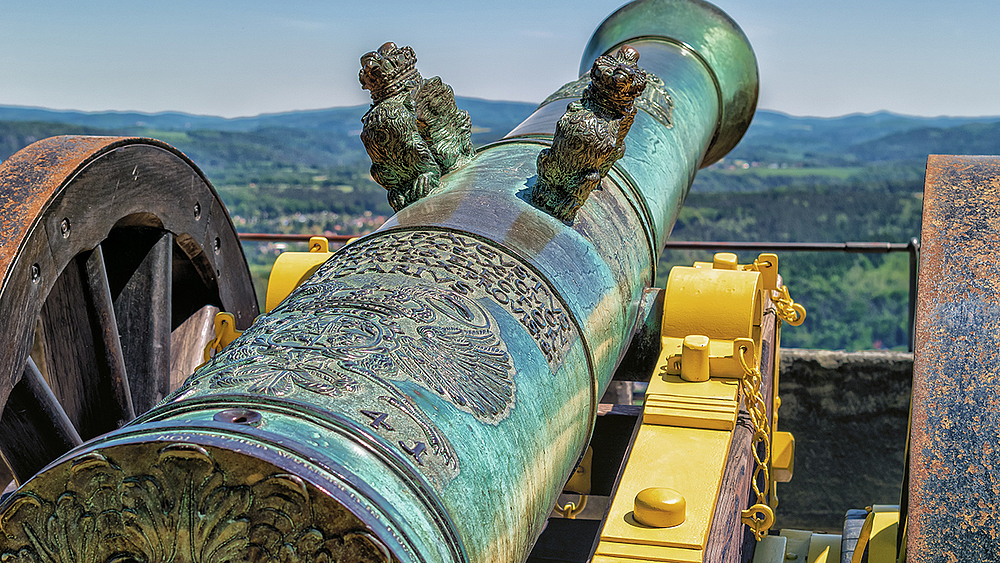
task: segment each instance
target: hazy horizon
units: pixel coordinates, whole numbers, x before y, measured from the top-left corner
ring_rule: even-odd
[[[67,0],[41,0],[6,4],[0,23],[0,51],[5,55],[0,71],[0,104],[77,111],[176,112],[231,117],[354,106],[368,102],[357,80],[360,56],[387,40],[413,46],[419,57],[418,67],[425,76],[440,75],[460,96],[536,103],[576,77],[580,55],[595,27],[622,4],[621,0],[593,0],[589,2],[510,0],[505,3],[459,3],[437,0],[415,3],[386,0],[359,2],[288,0],[279,4],[264,1],[178,0],[166,4],[113,0],[97,5]],[[827,117],[884,111],[913,116],[990,116],[1000,114],[1000,66],[988,64],[1000,15],[1000,2],[969,0],[942,5],[932,0],[839,0],[819,4],[797,0],[715,0],[743,28],[757,54],[761,79],[760,108],[801,116]]]
[[[247,115],[224,116],[215,114],[193,113],[180,110],[172,110],[152,111],[111,109],[107,110],[83,110],[72,108],[57,108],[12,104],[0,104],[0,108],[16,108],[30,110],[38,110],[58,113],[107,114],[133,114],[153,116],[170,114],[187,115],[198,117],[217,118],[229,120],[249,119],[265,116],[304,112],[302,113],[358,107],[369,104],[356,104],[348,106],[336,106],[296,109]],[[870,116],[885,113],[906,117],[911,117],[932,119],[939,118],[995,118],[1000,119],[1000,110],[995,114],[973,115],[921,115],[901,113],[889,110],[878,110],[870,112],[855,112],[838,115],[801,115],[775,109],[758,107],[757,111],[764,111],[786,115],[793,118],[836,119],[855,116]],[[495,100],[459,95],[459,99],[466,98],[498,103],[520,103],[534,105],[537,102],[527,102],[516,100]]]

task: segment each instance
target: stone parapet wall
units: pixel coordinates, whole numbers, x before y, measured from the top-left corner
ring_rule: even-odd
[[[780,363],[778,428],[793,433],[796,440],[794,475],[791,482],[778,484],[779,501],[776,528],[792,528],[840,533],[846,510],[874,504],[898,504],[903,471],[913,362],[911,353],[876,351],[852,352],[796,349],[782,349]]]

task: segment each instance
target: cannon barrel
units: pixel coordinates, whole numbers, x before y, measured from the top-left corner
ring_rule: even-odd
[[[640,0],[621,9],[602,23],[585,51],[580,71],[629,44],[646,74],[623,157],[608,168],[583,204],[565,216],[539,205],[541,150],[553,148],[557,123],[593,80],[588,74],[560,89],[505,138],[480,150],[373,233],[341,249],[283,301],[195,373],[165,401],[127,425],[76,448],[25,483],[0,509],[0,551],[31,559],[72,552],[96,561],[362,560],[412,562],[523,561],[589,438],[599,399],[636,330],[640,297],[654,280],[656,260],[698,168],[720,158],[739,140],[751,120],[757,95],[757,67],[751,48],[738,26],[714,6],[697,0]]]

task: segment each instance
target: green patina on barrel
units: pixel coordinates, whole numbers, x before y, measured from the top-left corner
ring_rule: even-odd
[[[319,560],[324,552],[350,558],[407,562],[520,561],[526,557],[566,479],[587,444],[598,402],[635,329],[639,298],[655,277],[655,262],[697,169],[731,149],[751,120],[757,93],[756,62],[741,30],[714,6],[695,0],[640,0],[617,11],[596,31],[580,68],[627,42],[641,54],[639,65],[651,76],[626,142],[627,151],[570,222],[561,221],[527,203],[539,152],[550,144],[557,119],[586,85],[587,77],[562,88],[504,140],[482,149],[470,163],[443,176],[431,194],[405,206],[378,231],[340,250],[294,293],[197,372],[166,401],[121,430],[80,447],[24,485],[5,505],[6,538],[0,536],[0,552],[31,555],[44,548],[25,531],[62,518],[57,500],[71,495],[83,511],[97,510],[98,497],[109,520],[94,519],[93,537],[117,529],[115,552],[144,561]],[[182,546],[169,557],[149,551],[166,541]],[[86,493],[103,482],[117,483],[102,497]],[[191,548],[200,541],[215,541],[216,551]]]

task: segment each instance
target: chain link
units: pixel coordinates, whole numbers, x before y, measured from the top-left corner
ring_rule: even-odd
[[[775,304],[777,315],[779,319],[788,323],[792,326],[799,326],[804,322],[806,315],[806,311],[803,306],[795,302],[790,296],[787,286],[783,285],[773,292],[778,295],[772,295],[772,300]]]
[[[745,347],[740,347],[739,360],[745,375],[740,381],[740,390],[744,397],[744,402],[754,427],[754,433],[751,446],[756,467],[753,474],[752,485],[756,498],[756,504],[741,512],[741,520],[754,531],[755,537],[759,542],[767,534],[774,521],[774,510],[777,506],[776,486],[770,482],[769,465],[771,456],[765,403],[762,394],[763,379],[758,366],[748,364],[745,355],[749,350]],[[770,297],[775,306],[775,312],[779,325],[783,321],[793,326],[799,326],[805,321],[806,309],[791,298],[787,286],[783,285],[771,291]],[[761,272],[765,267],[771,267],[771,262],[757,260],[748,266],[749,270]],[[770,504],[765,497],[765,491],[770,493]],[[763,459],[759,454],[763,444]]]
[[[565,518],[571,519],[575,519],[577,515],[583,511],[587,504],[588,499],[588,495],[580,494],[578,502],[569,501],[561,507],[557,501],[554,511]]]
[[[753,529],[756,538],[759,542],[767,533],[774,520],[773,510],[768,506],[765,493],[770,487],[769,463],[770,459],[770,445],[766,412],[766,406],[762,393],[762,376],[758,366],[747,363],[746,354],[751,351],[745,346],[739,346],[739,360],[745,376],[740,380],[740,390],[744,398],[744,404],[754,428],[754,433],[751,444],[755,465],[752,480],[752,487],[756,497],[756,504],[741,513],[742,521]]]
[[[772,291],[770,296],[776,308],[776,312],[779,319],[788,323],[793,326],[799,326],[804,322],[806,315],[806,311],[804,307],[796,302],[791,298],[787,286],[783,285]],[[767,268],[771,266],[770,261],[763,261],[756,259],[753,263],[746,266],[746,270],[762,272],[763,268]]]

